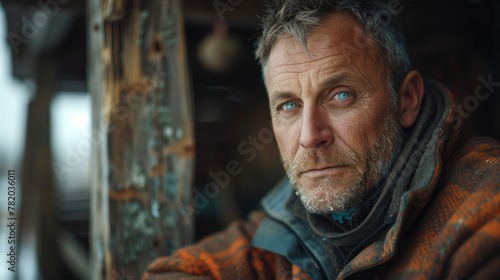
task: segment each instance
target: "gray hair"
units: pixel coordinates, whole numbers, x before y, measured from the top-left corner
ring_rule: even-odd
[[[376,50],[382,55],[385,64],[389,71],[388,80],[388,87],[393,97],[393,106],[397,105],[397,91],[405,76],[412,70],[406,47],[406,42],[396,16],[396,11],[388,6],[374,1],[332,0],[278,0],[268,2],[266,12],[262,20],[262,32],[257,41],[255,55],[261,65],[264,74],[268,59],[272,48],[283,34],[289,34],[299,41],[307,52],[307,36],[320,26],[320,20],[336,12],[343,11],[350,13],[361,24],[363,32],[368,33],[376,44]]]

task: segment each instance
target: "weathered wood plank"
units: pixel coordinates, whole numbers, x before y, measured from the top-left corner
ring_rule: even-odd
[[[105,20],[110,21],[115,21],[122,20],[124,16],[125,12],[125,0],[103,0],[103,15]]]
[[[93,100],[93,120],[94,130],[102,134],[102,142],[94,144],[92,190],[92,279],[113,279],[129,276],[139,277],[147,265],[157,256],[171,253],[177,248],[191,242],[193,238],[193,224],[190,198],[194,163],[194,144],[190,86],[187,66],[182,14],[180,0],[170,1],[142,1],[136,0],[124,1],[122,20],[107,15],[110,2],[104,3],[99,0],[91,0],[89,4],[90,55],[89,68],[89,79]]]

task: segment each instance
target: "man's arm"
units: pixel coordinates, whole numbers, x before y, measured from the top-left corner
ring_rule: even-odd
[[[185,247],[180,249],[170,256],[159,258],[150,265],[143,276],[143,280],[164,279],[233,279],[236,277],[241,277],[245,279],[265,279],[274,278],[275,270],[275,254],[253,247],[251,243],[253,237],[260,223],[266,218],[262,212],[258,211],[251,214],[248,222],[244,222],[240,221],[234,222],[225,230],[207,237],[196,244]]]

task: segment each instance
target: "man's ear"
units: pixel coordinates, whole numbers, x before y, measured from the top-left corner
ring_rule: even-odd
[[[419,113],[423,97],[424,88],[423,83],[422,77],[418,71],[413,70],[408,73],[400,87],[398,92],[399,98],[398,105],[399,103],[399,109],[400,123],[404,129],[412,126],[416,120]]]

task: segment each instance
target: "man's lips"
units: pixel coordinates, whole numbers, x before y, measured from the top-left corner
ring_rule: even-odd
[[[324,177],[332,174],[338,172],[347,167],[348,166],[342,165],[338,166],[329,166],[317,168],[314,168],[301,173],[300,176],[306,176],[304,177],[315,178]]]

